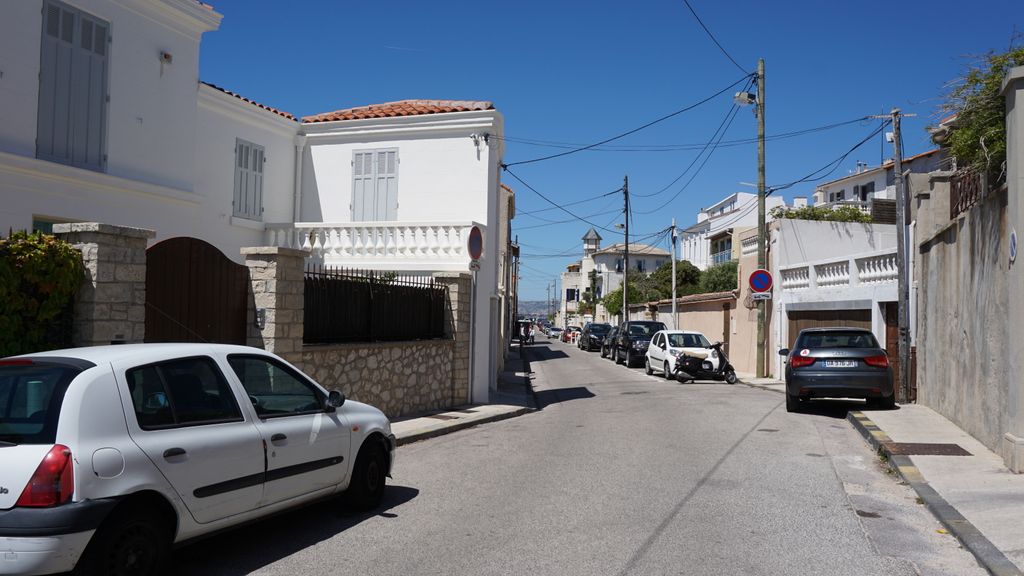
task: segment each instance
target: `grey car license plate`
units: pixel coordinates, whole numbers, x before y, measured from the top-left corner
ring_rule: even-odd
[[[828,368],[853,368],[857,366],[857,362],[854,360],[824,360],[824,366]]]

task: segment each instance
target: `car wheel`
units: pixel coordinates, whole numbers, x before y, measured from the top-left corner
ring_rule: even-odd
[[[786,410],[791,413],[800,411],[800,401],[798,396],[787,394],[786,395]]]
[[[634,361],[631,350],[627,349],[624,363],[627,368],[629,368],[633,367]]]
[[[351,507],[357,510],[364,511],[374,509],[379,505],[384,493],[386,482],[387,455],[379,442],[370,440],[365,443],[358,454],[354,467],[351,482],[345,494],[346,503]]]
[[[896,405],[895,397],[895,393],[889,396],[877,399],[872,403],[880,409],[886,410],[890,410],[895,409]]]
[[[600,354],[601,358],[606,358],[607,356],[606,348],[603,345],[600,350]]]
[[[738,381],[735,371],[730,370],[725,373],[725,381],[729,384],[734,384]]]
[[[621,364],[623,363],[618,349],[616,348],[614,351],[614,362],[617,364]]]
[[[96,533],[76,568],[75,574],[82,576],[153,576],[163,573],[171,542],[171,536],[167,527],[159,522],[159,516],[155,514],[147,514],[142,510],[125,510],[116,512],[107,519]]]
[[[666,380],[674,379],[670,369],[669,364],[667,361],[664,363],[663,370],[663,375]]]
[[[650,359],[646,357],[645,362],[645,372],[648,376],[653,374],[653,370],[650,363]]]

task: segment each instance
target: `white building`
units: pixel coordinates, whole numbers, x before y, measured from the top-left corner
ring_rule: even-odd
[[[866,163],[858,163],[856,170],[851,174],[817,186],[813,196],[814,206],[828,206],[851,205],[859,207],[866,211],[870,211],[870,205],[875,199],[896,200],[894,163],[891,159],[879,166],[870,169]],[[905,172],[920,173],[927,173],[940,169],[946,159],[946,151],[938,148],[904,159],[901,166]]]
[[[498,187],[504,118],[488,101],[412,100],[340,110],[298,120],[293,116],[198,80],[201,35],[218,30],[223,16],[196,0],[20,0],[0,3],[0,229],[48,229],[57,222],[93,221],[155,230],[157,241],[184,235],[205,240],[238,262],[241,247],[268,244],[307,247],[323,262],[351,267],[421,274],[470,272],[467,235],[474,224],[483,231],[483,253],[475,276],[473,400],[485,403],[500,367],[502,314],[510,298],[508,221],[515,215],[510,190]]]
[[[681,260],[685,260],[705,271],[708,267],[735,259],[736,255],[732,243],[732,232],[757,226],[758,215],[757,206],[757,194],[747,193],[734,193],[709,207],[701,209],[698,213],[696,223],[677,232],[677,240],[680,252],[677,257]],[[779,206],[785,206],[784,198],[769,195],[765,202],[767,211]],[[795,205],[806,205],[806,199],[796,198]]]
[[[562,293],[557,324],[564,326],[581,325],[587,321],[610,322],[615,320],[599,302],[605,295],[618,289],[623,281],[625,265],[625,243],[616,243],[604,249],[600,248],[601,237],[592,227],[582,238],[584,242],[582,259],[568,266],[561,276]],[[642,244],[629,243],[629,266],[632,271],[649,274],[670,261],[670,254],[662,249]],[[579,313],[580,303],[587,299],[588,291],[595,303],[594,310],[589,318]]]

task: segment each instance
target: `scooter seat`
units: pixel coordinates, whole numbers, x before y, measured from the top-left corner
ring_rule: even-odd
[[[689,357],[700,359],[707,359],[710,354],[709,352],[699,351],[683,350],[682,354]]]

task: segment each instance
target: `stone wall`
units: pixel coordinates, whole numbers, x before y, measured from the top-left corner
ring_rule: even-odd
[[[338,389],[350,399],[370,404],[382,410],[390,418],[447,408],[465,403],[466,388],[456,388],[456,381],[461,387],[466,385],[452,376],[454,344],[454,340],[427,340],[421,341],[382,343],[361,343],[319,346],[305,346],[302,351],[279,354],[328,389]]]
[[[81,252],[84,265],[84,275],[81,286],[75,298],[72,342],[73,346],[88,346],[143,342],[145,335],[146,249],[148,240],[156,235],[152,230],[95,223],[54,224],[54,232],[57,237],[70,243]]]

